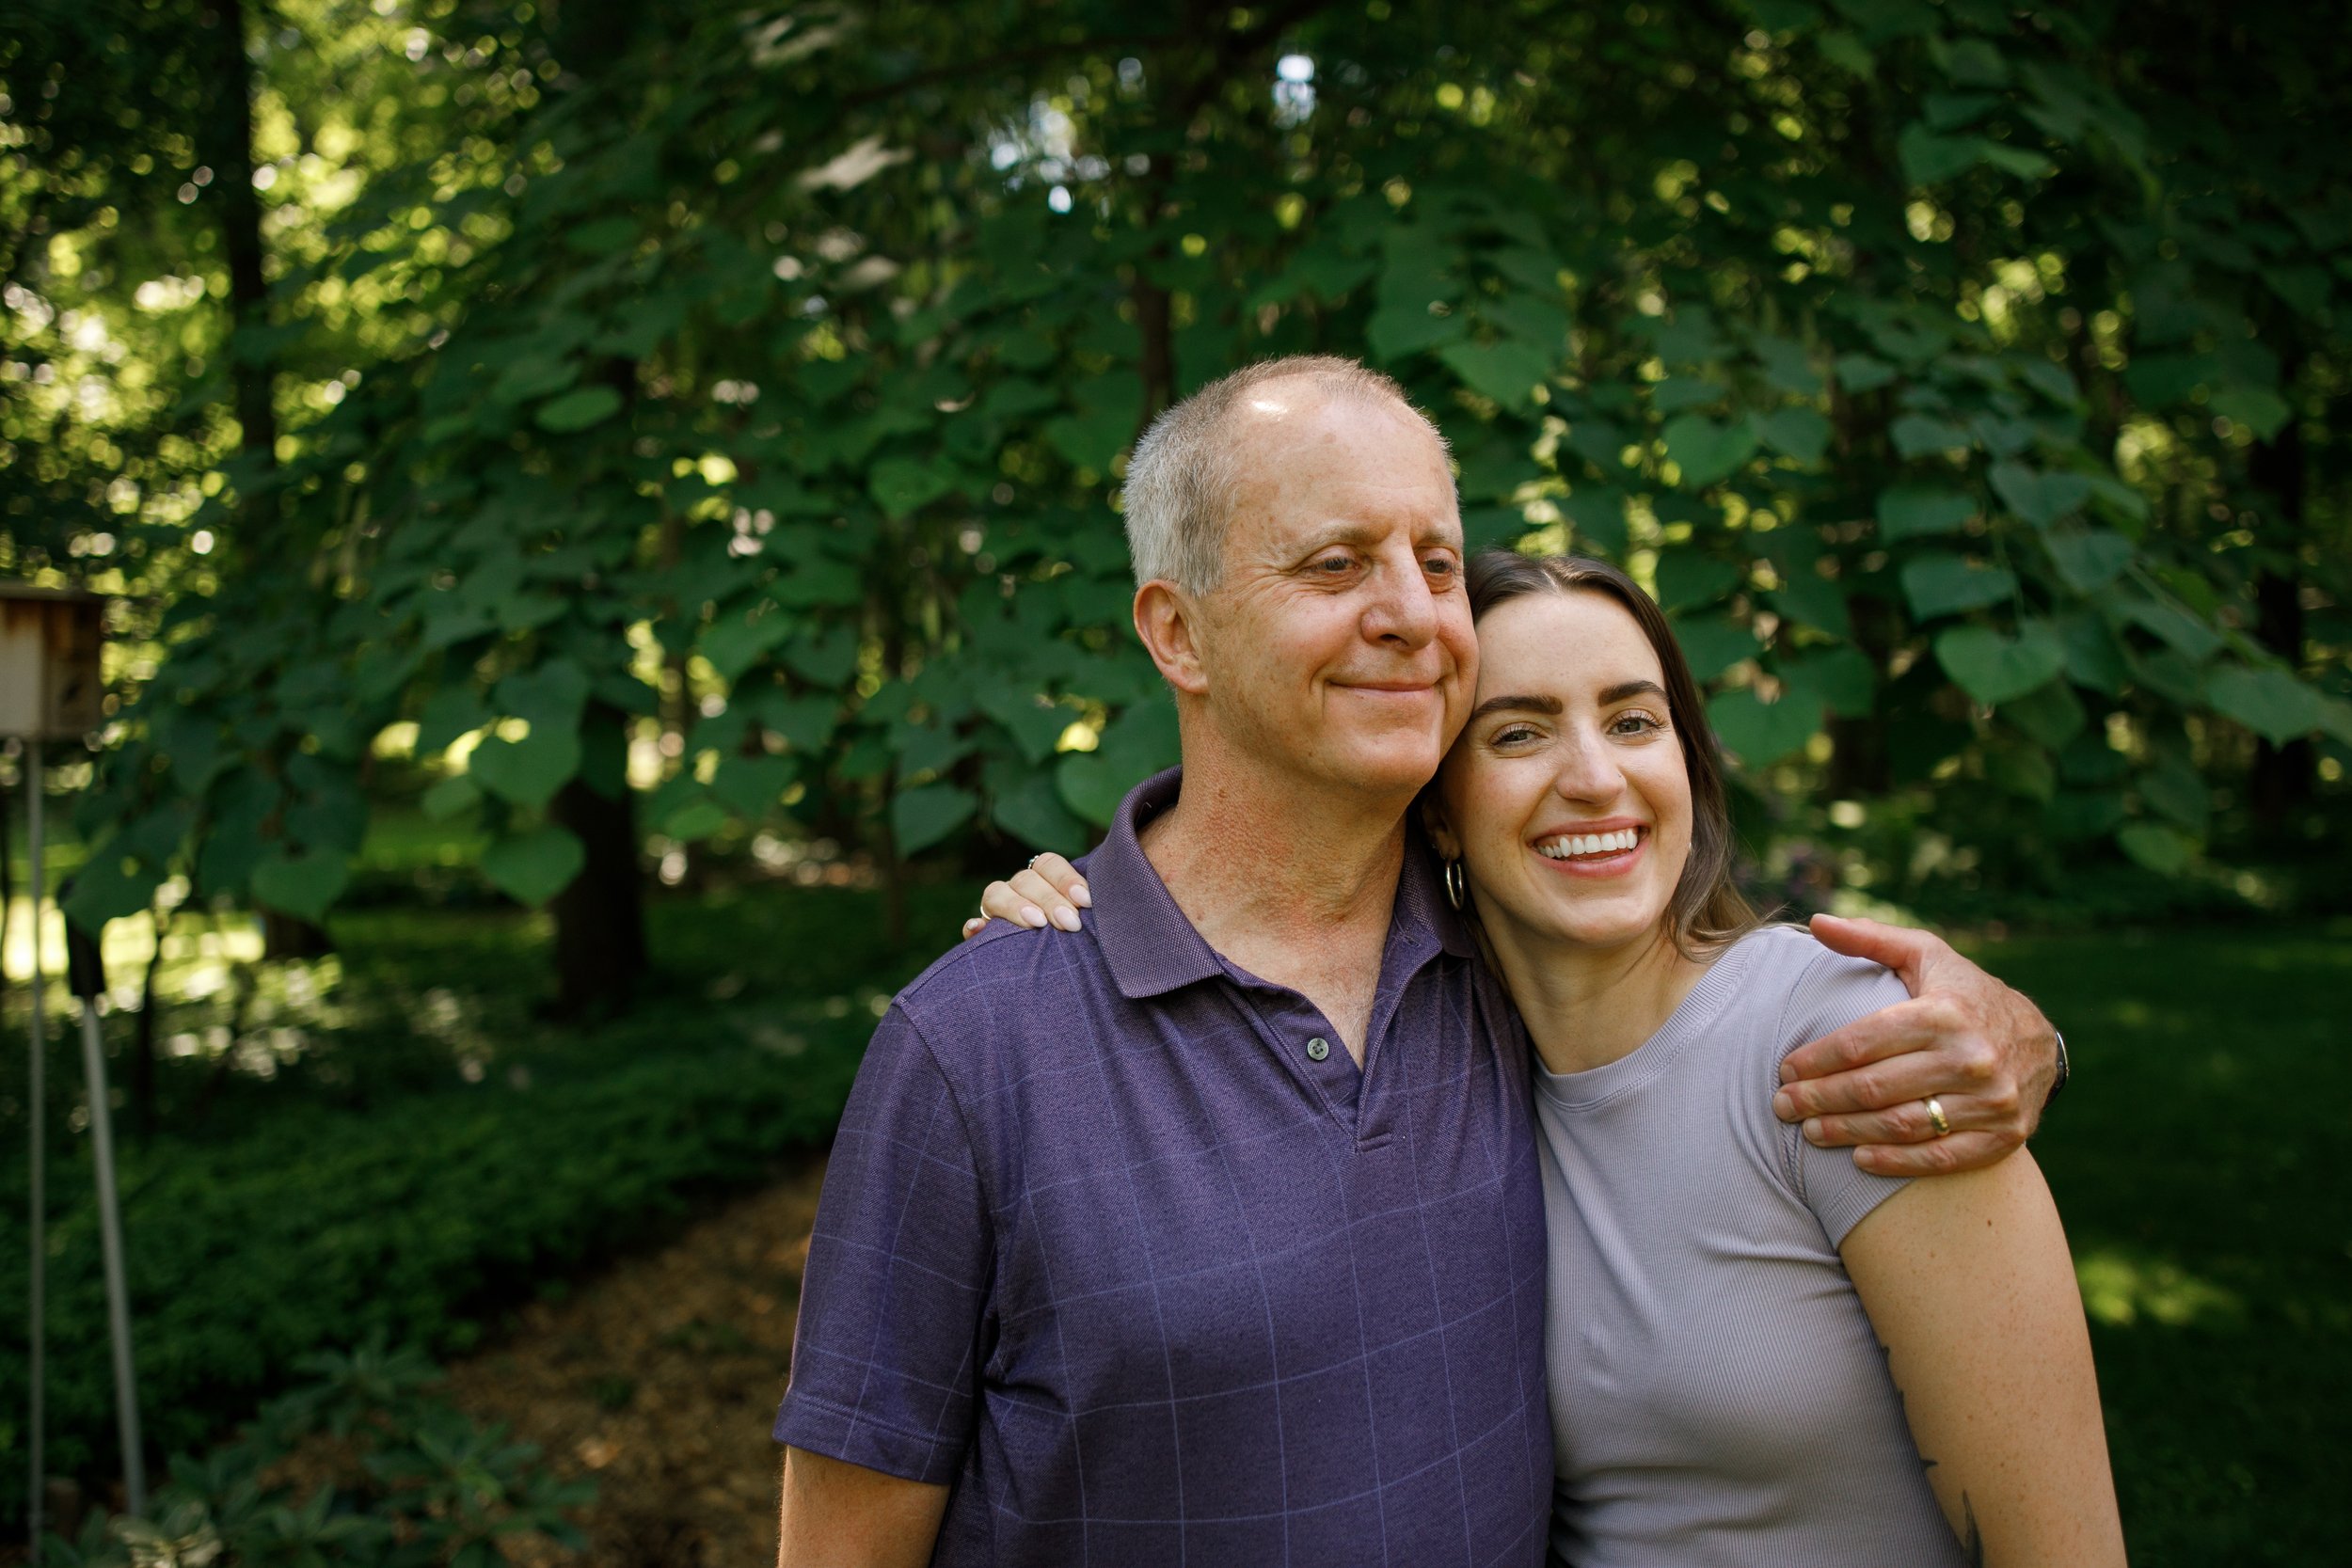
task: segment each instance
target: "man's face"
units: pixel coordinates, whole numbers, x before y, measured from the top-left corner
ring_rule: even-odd
[[[1462,538],[1454,486],[1443,452],[1409,411],[1377,398],[1325,395],[1304,378],[1268,382],[1246,393],[1231,425],[1241,476],[1224,541],[1224,579],[1200,604],[1199,648],[1211,717],[1239,747],[1315,784],[1408,799],[1431,778],[1464,721],[1477,675],[1476,642],[1462,579]]]

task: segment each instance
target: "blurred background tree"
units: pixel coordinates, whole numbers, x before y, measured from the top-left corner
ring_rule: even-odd
[[[280,1096],[369,1120],[238,1119],[223,1076],[311,971],[241,969],[200,1077],[172,1100],[176,1136],[254,1139],[217,1165],[152,1143],[146,1197],[185,1227],[166,1273],[176,1445],[361,1313],[441,1345],[519,1270],[586,1257],[691,1183],[746,1180],[781,1124],[822,1135],[874,987],[947,934],[930,902],[1037,847],[1083,849],[1132,782],[1174,759],[1174,715],[1131,634],[1117,490],[1133,436],[1168,402],[1253,358],[1311,350],[1359,356],[1397,376],[1450,436],[1471,544],[1594,552],[1626,563],[1673,613],[1739,768],[1742,832],[1774,896],[1858,898],[1966,924],[2346,910],[2352,199],[2334,164],[2351,109],[2352,11],[1935,0],[1278,3],[623,4],[618,0],[18,0],[0,37],[0,571],[115,594],[109,727],[47,783],[79,790],[72,919],[153,934],[126,1073],[135,1126],[158,1127],[156,982],[166,932],[264,916],[270,954],[402,972],[385,1005],[482,1078],[486,1025],[451,1022],[452,998],[522,1033],[507,991],[582,1024],[619,1018],[630,1078],[584,1033],[536,1069],[578,1074],[491,1140],[404,1100],[447,1061],[332,1062]],[[874,882],[872,933],[805,910],[767,916],[812,1018],[662,1064],[631,999],[682,986],[733,998],[735,918],[660,893],[765,879]],[[369,911],[433,897],[546,910],[551,940],[406,942]],[[106,1407],[97,1370],[60,1399],[87,1454]],[[208,1270],[206,1248],[236,1227],[268,1266]],[[405,1259],[397,1291],[368,1282],[353,1258]],[[343,1173],[286,1203],[288,1171]]]

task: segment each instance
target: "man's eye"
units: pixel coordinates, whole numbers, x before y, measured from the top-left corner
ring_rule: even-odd
[[[1452,577],[1459,573],[1459,563],[1451,555],[1439,555],[1427,558],[1424,567],[1432,576]]]
[[[1353,567],[1352,560],[1344,555],[1322,558],[1315,562],[1314,570],[1327,575],[1341,575]]]

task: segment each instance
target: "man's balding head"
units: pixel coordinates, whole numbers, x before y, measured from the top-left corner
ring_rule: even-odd
[[[1279,420],[1304,402],[1358,401],[1401,411],[1425,431],[1442,455],[1444,438],[1391,378],[1352,360],[1331,356],[1298,356],[1262,361],[1219,378],[1162,413],[1146,431],[1130,460],[1124,489],[1124,517],[1136,583],[1166,579],[1191,595],[1207,594],[1222,576],[1224,533],[1240,488],[1248,446],[1236,421],[1252,417]]]

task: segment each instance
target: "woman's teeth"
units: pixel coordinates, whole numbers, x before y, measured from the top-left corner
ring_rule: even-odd
[[[1566,835],[1542,841],[1536,846],[1538,852],[1549,858],[1561,860],[1588,855],[1612,854],[1632,849],[1638,842],[1638,830],[1628,829],[1601,834]]]

